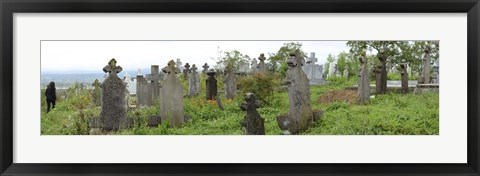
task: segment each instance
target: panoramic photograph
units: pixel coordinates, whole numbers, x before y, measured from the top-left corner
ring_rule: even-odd
[[[40,107],[41,135],[439,135],[439,70],[440,60],[439,41],[227,41],[48,41],[41,41]]]

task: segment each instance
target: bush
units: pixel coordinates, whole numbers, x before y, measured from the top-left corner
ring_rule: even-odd
[[[250,92],[255,94],[257,98],[258,99],[266,103],[270,101],[273,96],[274,92],[274,88],[280,85],[279,78],[278,80],[278,75],[267,73],[257,73],[254,75],[250,75],[239,79],[239,88],[243,93],[244,94]]]

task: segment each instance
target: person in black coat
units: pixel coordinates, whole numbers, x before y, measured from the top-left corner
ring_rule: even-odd
[[[52,109],[56,108],[55,107],[56,97],[56,91],[55,84],[54,82],[50,82],[50,83],[47,87],[45,94],[47,103],[47,114],[50,110],[51,105],[52,105]]]

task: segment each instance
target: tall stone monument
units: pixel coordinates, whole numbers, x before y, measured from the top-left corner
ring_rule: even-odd
[[[151,94],[152,96],[152,91],[150,85],[144,77],[142,73],[140,72],[139,72],[136,77],[136,88],[137,106],[151,106],[152,104],[151,99],[152,101]]]
[[[258,67],[257,71],[260,72],[265,72],[266,70],[266,66],[265,62],[266,58],[262,52],[258,58],[258,59],[260,62],[258,65]]]
[[[199,82],[199,77],[197,71],[196,65],[194,64],[193,64],[190,70],[191,70],[191,74],[189,78],[189,95],[190,97],[197,96],[199,93],[199,87],[200,89]]]
[[[118,77],[117,73],[122,72],[122,67],[116,65],[117,63],[116,59],[111,59],[108,63],[108,65],[103,68],[104,73],[109,73],[109,75],[102,85],[102,97],[101,114],[100,112],[101,120],[103,125],[102,129],[106,131],[118,130],[120,127],[120,123],[126,119],[127,115],[125,107],[125,94],[124,92],[126,88],[122,80]]]
[[[431,65],[430,54],[431,50],[430,46],[427,46],[424,50],[423,65],[423,69],[422,74],[421,83],[426,84],[430,83],[430,63]]]
[[[162,123],[166,122],[170,122],[170,127],[179,127],[185,122],[184,115],[183,93],[183,89],[182,85],[176,76],[176,68],[175,63],[172,59],[168,64],[168,73],[166,78],[162,85],[161,92],[160,113]]]
[[[190,71],[190,67],[189,63],[186,63],[184,66],[183,72],[183,76],[185,80],[188,80],[188,78]]]
[[[360,72],[358,76],[359,77],[358,88],[358,93],[357,102],[361,104],[362,104],[369,101],[370,97],[370,81],[369,66],[368,61],[365,56],[365,53],[363,53],[362,56],[359,57],[360,67]]]
[[[385,94],[387,89],[387,77],[386,62],[386,58],[385,54],[383,50],[380,50],[378,54],[379,63],[377,66],[375,71],[376,75],[376,94]]]
[[[401,88],[402,93],[407,93],[409,92],[408,81],[408,79],[407,64],[404,59],[402,62],[403,63],[398,64],[400,65],[401,77],[401,86],[402,90]]]
[[[287,86],[288,90],[289,104],[290,105],[288,115],[286,116],[281,116],[277,117],[277,121],[281,129],[285,129],[282,134],[296,134],[309,128],[310,125],[313,120],[313,114],[311,109],[310,96],[310,89],[308,80],[305,74],[301,68],[301,65],[303,58],[299,57],[301,55],[300,51],[296,51],[295,53],[291,53],[287,63],[289,67],[286,74],[286,79],[281,83],[286,86]]]
[[[233,69],[232,67],[226,67],[225,74],[226,72],[225,81],[225,86],[224,84],[225,90],[225,94],[226,98],[231,99],[232,99],[235,97],[237,89],[236,85],[236,81],[234,76]]]

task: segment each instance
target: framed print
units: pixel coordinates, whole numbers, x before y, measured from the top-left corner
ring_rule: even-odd
[[[1,1],[2,46],[1,137],[0,175],[211,175],[427,175],[479,175],[478,152],[478,45],[479,9],[478,0],[457,1],[449,0],[425,1],[357,1],[349,0],[334,2],[318,0],[306,1],[272,0],[248,1],[166,1],[162,0],[142,1],[21,1]]]

